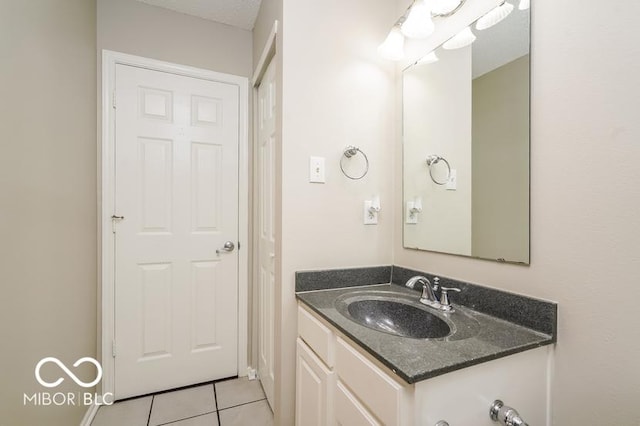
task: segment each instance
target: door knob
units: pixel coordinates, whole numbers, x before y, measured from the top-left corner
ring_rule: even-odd
[[[235,246],[233,242],[231,241],[226,241],[221,249],[217,249],[216,252],[217,255],[220,255],[222,253],[227,252],[232,252],[235,248]]]

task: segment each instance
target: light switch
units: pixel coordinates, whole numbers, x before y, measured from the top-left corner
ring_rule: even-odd
[[[325,158],[321,157],[317,157],[311,156],[309,160],[309,182],[314,183],[325,183]]]
[[[456,190],[457,188],[457,170],[455,169],[451,169],[449,179],[447,180],[446,187],[447,190]]]

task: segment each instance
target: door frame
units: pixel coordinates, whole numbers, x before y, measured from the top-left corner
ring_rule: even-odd
[[[114,181],[115,177],[115,111],[113,107],[115,88],[115,71],[118,64],[131,66],[183,76],[235,85],[239,90],[238,193],[238,327],[238,376],[247,375],[248,321],[248,255],[251,247],[248,240],[249,220],[249,191],[248,186],[249,174],[248,161],[249,157],[248,116],[249,99],[248,86],[248,78],[116,52],[107,50],[102,50],[102,84],[101,141],[97,151],[101,157],[98,161],[99,167],[98,177],[100,197],[98,210],[100,214],[98,231],[100,276],[98,294],[102,296],[98,303],[99,320],[98,335],[98,352],[103,370],[101,389],[102,394],[113,393],[115,384],[115,360],[113,355],[115,332],[115,288],[114,275],[115,261],[114,256],[115,236],[111,216],[118,213],[114,211],[115,189]]]

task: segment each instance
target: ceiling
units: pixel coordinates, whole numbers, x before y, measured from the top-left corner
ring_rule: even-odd
[[[252,30],[261,4],[261,0],[137,0],[144,3],[168,9],[182,13],[233,26],[248,30]]]
[[[472,28],[478,39],[472,44],[472,68],[473,79],[529,53],[530,13],[529,9],[525,10],[518,10],[517,3],[512,12],[507,18],[488,29],[479,31],[475,29],[475,24]]]

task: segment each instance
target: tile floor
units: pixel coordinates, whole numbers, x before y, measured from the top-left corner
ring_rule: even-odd
[[[110,406],[101,406],[92,422],[91,426],[158,426],[162,425],[185,426],[273,426],[273,415],[270,409],[259,381],[250,381],[245,378],[239,378],[212,383],[118,402]]]

